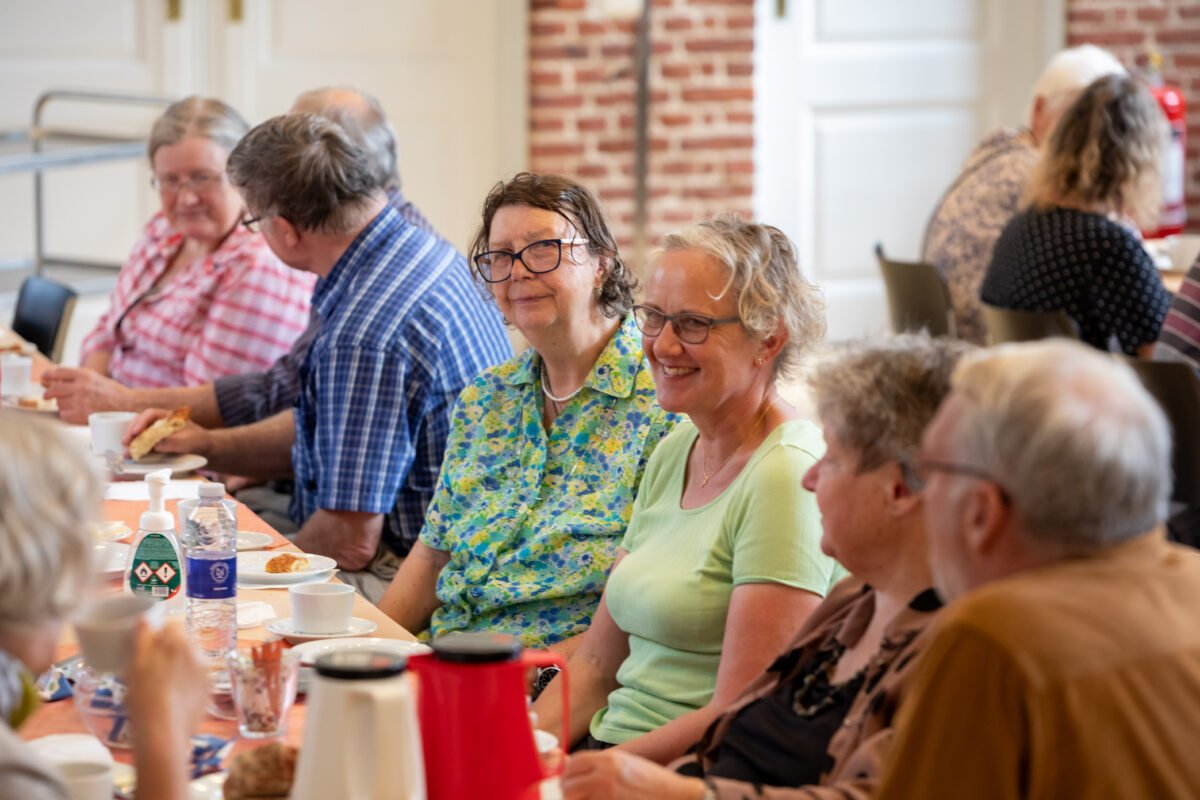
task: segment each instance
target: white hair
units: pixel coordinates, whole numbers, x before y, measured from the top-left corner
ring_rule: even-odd
[[[1042,97],[1047,111],[1055,115],[1065,109],[1079,94],[1082,90],[1099,78],[1111,74],[1127,75],[1125,67],[1108,51],[1091,44],[1085,44],[1058,52],[1049,62],[1033,86],[1029,117],[1032,118],[1032,107],[1037,98]]]
[[[1171,433],[1163,411],[1128,366],[1079,342],[1057,339],[996,347],[965,358],[952,376],[952,388],[964,402],[964,412],[950,444],[956,459],[983,469],[1006,491],[1032,542],[1083,551],[1118,543],[1146,532],[1165,519],[1171,487]]]
[[[92,540],[85,523],[94,518],[100,503],[99,480],[78,447],[68,440],[58,426],[21,412],[0,411],[0,449],[5,454],[0,460],[0,628],[21,629],[64,618],[78,602],[90,576]]]

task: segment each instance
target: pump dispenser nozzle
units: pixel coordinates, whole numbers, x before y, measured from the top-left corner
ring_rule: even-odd
[[[164,500],[165,489],[170,479],[171,473],[170,469],[162,469],[146,473],[145,480],[149,496],[149,510],[142,514],[139,527],[144,531],[174,531],[174,515],[169,512],[165,511]]]

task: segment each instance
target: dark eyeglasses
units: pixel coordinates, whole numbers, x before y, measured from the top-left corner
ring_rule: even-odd
[[[712,327],[716,325],[741,322],[739,317],[716,318],[698,313],[682,312],[675,314],[666,314],[655,308],[643,305],[634,305],[632,309],[637,327],[647,337],[658,337],[669,321],[676,336],[685,343],[696,344],[703,343],[708,337]]]
[[[529,272],[541,274],[553,271],[561,264],[563,245],[571,246],[588,243],[587,239],[563,239],[540,240],[533,242],[516,252],[504,250],[487,251],[474,256],[474,262],[481,277],[489,283],[498,283],[508,279],[511,275],[515,261],[520,261]]]
[[[1003,485],[983,469],[972,465],[926,459],[919,457],[913,461],[912,470],[922,485],[927,484],[931,473],[940,472],[964,476],[991,483],[999,489],[1004,505],[1010,504],[1010,495]]]
[[[263,217],[262,215],[250,218],[243,217],[240,221],[241,225],[245,227],[249,231],[253,233],[258,233],[261,229],[261,222]]]

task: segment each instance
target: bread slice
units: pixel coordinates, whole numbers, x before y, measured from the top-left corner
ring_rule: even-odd
[[[274,557],[267,561],[264,567],[264,571],[268,573],[295,573],[305,571],[309,566],[309,561],[306,557],[290,553],[283,553]]]
[[[277,742],[235,755],[230,763],[227,777],[223,787],[223,795],[226,800],[246,800],[250,798],[286,798],[292,788],[297,758],[297,748]]]
[[[190,407],[184,406],[173,411],[166,417],[156,421],[139,434],[130,444],[130,454],[134,460],[140,460],[152,451],[159,442],[182,429],[190,418]]]

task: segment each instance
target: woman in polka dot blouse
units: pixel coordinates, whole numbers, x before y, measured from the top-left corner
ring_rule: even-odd
[[[1061,117],[1028,190],[1031,206],[1013,218],[998,239],[980,294],[986,304],[1018,310],[1065,311],[1075,321],[1085,342],[1106,351],[1115,344],[1124,354],[1149,356],[1172,299],[1144,248],[1134,225],[1155,219],[1158,197],[1158,160],[1167,131],[1161,113],[1150,94],[1127,75],[1109,75],[1094,81]]]

